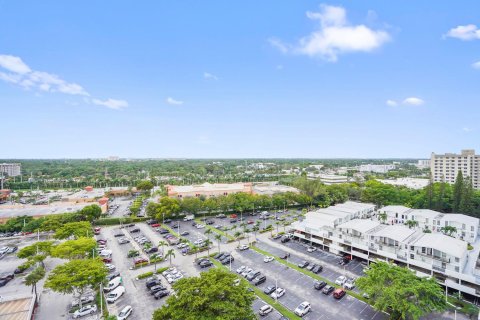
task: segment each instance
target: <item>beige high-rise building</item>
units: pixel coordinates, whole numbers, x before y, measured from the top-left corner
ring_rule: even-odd
[[[475,189],[480,189],[480,155],[475,155],[475,150],[462,150],[460,154],[447,153],[442,155],[432,153],[430,166],[433,179],[434,182],[445,182],[453,184],[455,182],[458,172],[461,171],[464,177],[470,177],[472,181],[472,184]]]

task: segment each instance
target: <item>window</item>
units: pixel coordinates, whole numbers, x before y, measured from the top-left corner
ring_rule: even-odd
[[[414,254],[410,254],[410,259],[414,259]]]
[[[426,249],[427,248],[423,247],[422,246],[421,251],[423,254],[426,253]]]
[[[459,262],[459,258],[457,256],[455,259],[456,264],[457,263]]]
[[[462,224],[462,229],[466,229],[466,225],[464,224]]]
[[[471,231],[474,232],[474,226],[471,226]]]

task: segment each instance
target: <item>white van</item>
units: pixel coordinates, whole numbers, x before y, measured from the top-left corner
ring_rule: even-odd
[[[106,300],[109,303],[113,303],[121,297],[125,292],[125,287],[121,286],[119,286],[113,290],[109,293],[108,294]]]
[[[105,292],[109,292],[118,287],[122,282],[122,278],[121,277],[117,277],[108,282],[109,283],[105,286],[104,290]]]

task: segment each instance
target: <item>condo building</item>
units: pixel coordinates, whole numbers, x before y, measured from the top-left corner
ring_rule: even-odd
[[[479,219],[459,214],[444,214],[430,210],[417,210],[399,206],[389,206],[376,211],[374,204],[348,202],[346,206],[340,205],[308,212],[305,219],[292,224],[294,236],[319,246],[333,253],[347,255],[370,262],[379,260],[390,261],[413,270],[418,276],[435,277],[440,284],[464,293],[480,297],[480,263],[477,264],[480,248],[480,240],[477,236],[478,232]],[[457,227],[457,233],[450,236],[443,233],[441,228],[448,225]],[[409,220],[418,221],[417,225],[408,226],[403,223]],[[387,213],[387,220],[379,219],[381,213]]]
[[[464,177],[470,177],[472,184],[475,189],[480,189],[480,155],[475,155],[475,150],[462,150],[460,154],[447,153],[442,155],[432,153],[431,158],[430,165],[432,177],[434,182],[445,182],[453,184],[455,182],[458,172],[461,171]]]
[[[21,164],[19,163],[0,163],[0,176],[1,178],[2,174],[5,174],[10,177],[13,177],[21,175]]]

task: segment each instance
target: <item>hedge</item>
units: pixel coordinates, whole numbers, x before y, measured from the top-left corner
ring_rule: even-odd
[[[116,225],[123,224],[127,224],[131,223],[142,222],[148,220],[148,218],[144,217],[126,217],[124,218],[103,218],[95,221],[93,225],[102,226]]]
[[[147,278],[153,275],[154,274],[152,270],[151,272],[147,272],[139,275],[137,277],[138,279],[142,279]]]

